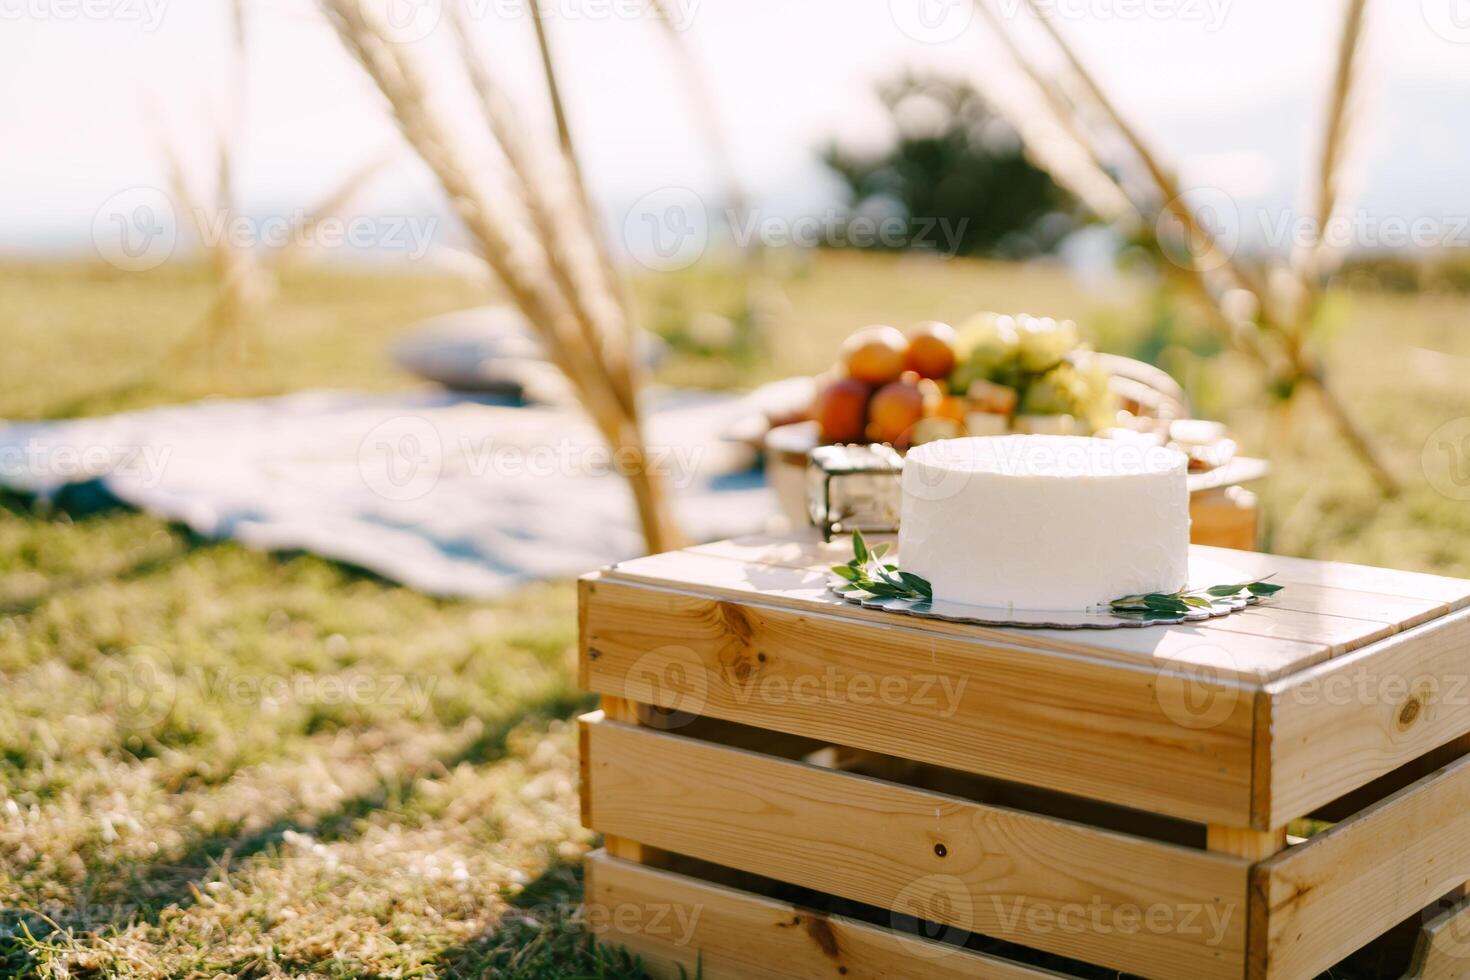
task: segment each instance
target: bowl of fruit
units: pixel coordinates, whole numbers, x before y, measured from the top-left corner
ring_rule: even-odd
[[[1071,321],[981,313],[955,328],[942,322],[922,322],[903,332],[891,326],[868,326],[846,339],[833,370],[820,378],[812,418],[818,443],[885,442],[900,451],[937,439],[1020,431],[1083,433],[1111,424],[1114,407],[1106,373],[1095,368]]]
[[[1082,342],[1074,322],[1050,318],[983,312],[955,326],[930,320],[902,330],[886,325],[868,326],[847,337],[832,368],[816,379],[816,395],[806,420],[772,427],[765,437],[768,476],[781,498],[783,511],[794,520],[805,511],[807,490],[804,474],[813,450],[822,445],[883,444],[902,454],[916,445],[940,439],[1012,433],[1135,435],[1166,440],[1169,420],[1186,418],[1190,412],[1182,391],[1165,372],[1141,362],[1096,352]]]

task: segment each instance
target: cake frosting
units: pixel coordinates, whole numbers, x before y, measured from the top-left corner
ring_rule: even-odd
[[[1180,590],[1188,579],[1189,509],[1186,456],[1174,450],[1123,441],[1069,436],[1011,435],[937,441],[912,448],[904,462],[899,558],[902,569],[930,581],[936,599],[985,606],[1040,610],[1078,610],[1104,605],[1126,595]]]

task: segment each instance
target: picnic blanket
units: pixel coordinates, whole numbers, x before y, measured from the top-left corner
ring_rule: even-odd
[[[231,538],[261,550],[303,550],[358,566],[434,595],[488,598],[529,581],[570,577],[640,553],[642,544],[629,489],[618,473],[619,462],[575,408],[518,406],[446,392],[379,394],[314,391],[267,399],[205,401],[100,418],[0,424],[0,486],[46,498],[70,485],[95,481],[119,500],[213,538]],[[750,472],[751,450],[720,438],[725,429],[753,409],[747,397],[703,392],[651,392],[646,437],[655,464],[672,490],[675,512],[687,534],[703,540],[762,530],[778,507],[759,472]]]

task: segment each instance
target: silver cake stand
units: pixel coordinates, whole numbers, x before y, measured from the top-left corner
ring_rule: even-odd
[[[1030,628],[1095,629],[1135,628],[1202,621],[1231,614],[1259,601],[1257,597],[1212,600],[1211,608],[1202,608],[1178,615],[1151,613],[1120,613],[1103,606],[1075,611],[1036,610],[973,605],[945,600],[921,600],[875,596],[834,575],[829,580],[829,589],[848,602],[867,608],[922,618],[987,626]],[[1211,560],[1191,558],[1189,589],[1201,589],[1218,584],[1253,581],[1248,574]]]

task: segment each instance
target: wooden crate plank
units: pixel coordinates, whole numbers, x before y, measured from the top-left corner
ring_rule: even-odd
[[[1470,610],[1462,610],[1411,629],[1384,642],[1269,685],[1266,694],[1270,701],[1269,825],[1279,826],[1353,790],[1470,731]]]
[[[1275,581],[1336,591],[1352,591],[1432,602],[1448,611],[1470,605],[1470,580],[1377,567],[1316,560],[1199,545],[1194,550],[1221,563],[1238,567],[1256,576],[1273,575]],[[695,546],[688,551],[751,563],[815,569],[846,561],[851,555],[851,545],[845,538],[824,543],[813,533],[803,532],[793,536],[753,535]],[[871,540],[896,543],[896,535],[873,535]]]
[[[1261,636],[1215,620],[1202,623],[1134,629],[1089,630],[1002,629],[904,617],[904,625],[935,634],[965,637],[987,637],[1006,643],[1156,668],[1174,665],[1206,666],[1220,676],[1254,683],[1277,678],[1333,656],[1335,647],[1323,641],[1292,638],[1292,634],[1306,637],[1329,628],[1308,618],[1297,620],[1293,627],[1267,627]],[[890,625],[898,618],[894,614],[857,607],[828,592],[826,572],[771,565],[753,565],[686,550],[624,562],[602,574],[602,580],[635,582],[738,602],[750,601],[808,612],[823,612],[855,622]],[[1364,631],[1379,632],[1379,624],[1365,623]]]
[[[1470,580],[1370,566],[1196,546],[1203,553],[1258,575],[1274,573],[1278,581],[1428,600],[1443,604],[1452,610],[1470,605]]]
[[[1470,901],[1463,901],[1444,912],[1425,925],[1415,952],[1413,964],[1403,980],[1470,980]]]
[[[1265,937],[1263,942],[1253,941],[1249,976],[1257,980],[1307,980],[1470,879],[1470,759],[1465,757],[1304,843],[1254,867],[1252,874],[1252,934]]]
[[[1211,547],[1200,552],[1222,563],[1238,567],[1257,577],[1269,576],[1290,587],[1273,601],[1270,608],[1365,620],[1407,628],[1452,611],[1451,601],[1456,607],[1470,604],[1470,581],[1367,567],[1327,563]],[[823,543],[817,538],[802,536],[794,539],[771,536],[755,536],[695,546],[691,552],[750,563],[819,570],[850,558],[850,544],[845,540]],[[1350,582],[1396,590],[1390,593],[1347,587]],[[896,539],[891,535],[874,538],[891,543]]]
[[[1263,860],[1281,851],[1287,846],[1288,838],[1285,827],[1265,832],[1244,828],[1211,824],[1207,828],[1206,847],[1212,851],[1234,855],[1254,862]]]
[[[1259,504],[1256,495],[1239,487],[1229,487],[1192,494],[1190,500],[1190,542],[1249,550],[1257,546],[1259,527]]]
[[[948,924],[1089,962],[1163,979],[1239,978],[1244,960],[1248,861],[1132,837],[855,775],[606,721],[583,720],[590,729],[592,816],[596,829],[660,848],[892,910],[923,909]]]
[[[586,612],[582,648],[583,684],[592,691],[1046,788],[1196,821],[1248,825],[1252,818],[1253,691],[1230,682],[1157,670],[1126,669],[1087,658],[1051,654],[990,640],[988,634],[956,634],[914,629],[891,615],[876,623],[752,603],[737,603],[607,579],[586,582]]]
[[[586,857],[584,922],[601,943],[624,947],[643,958],[645,967],[656,980],[675,980],[702,974],[704,980],[748,980],[753,977],[787,980],[977,980],[1059,980],[1061,974],[946,945],[915,936],[903,936],[874,925],[838,915],[830,915],[684,875],[651,869],[598,852]]]

